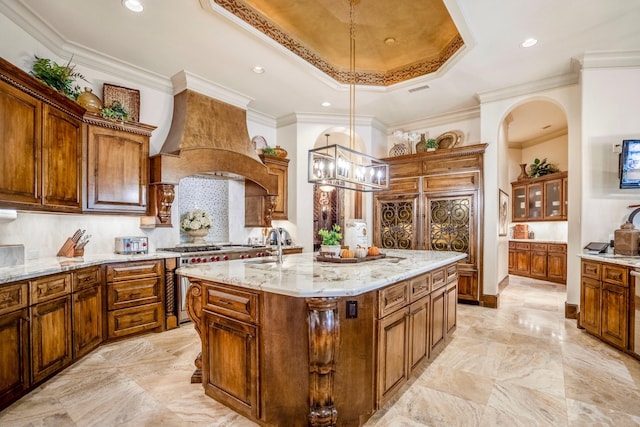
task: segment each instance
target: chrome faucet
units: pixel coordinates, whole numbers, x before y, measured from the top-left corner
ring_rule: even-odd
[[[276,237],[277,249],[276,255],[277,259],[277,264],[283,264],[282,243],[282,237],[279,229],[275,227],[269,231],[269,236],[273,232],[275,232]]]

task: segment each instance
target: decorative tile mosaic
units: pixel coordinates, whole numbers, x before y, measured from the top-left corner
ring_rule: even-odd
[[[229,242],[229,181],[225,180],[212,179],[201,177],[186,177],[180,180],[179,187],[179,198],[178,203],[180,219],[188,212],[197,209],[201,209],[207,212],[211,215],[213,222],[208,235],[204,239],[210,242]],[[181,231],[180,236],[181,242],[188,242],[189,240],[185,233]]]

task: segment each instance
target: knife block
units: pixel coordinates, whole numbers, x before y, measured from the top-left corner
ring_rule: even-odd
[[[76,255],[75,242],[70,238],[68,238],[60,249],[57,254],[57,256],[64,257],[69,257],[71,258],[77,256],[82,256],[84,251],[81,249],[78,251],[82,251],[82,254]]]

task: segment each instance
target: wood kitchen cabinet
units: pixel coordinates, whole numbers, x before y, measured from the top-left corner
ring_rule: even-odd
[[[92,117],[85,118],[86,150],[86,193],[84,210],[90,212],[117,213],[137,214],[144,215],[147,211],[147,202],[149,142],[151,132],[155,127],[139,123],[129,123],[121,124]]]
[[[9,207],[28,210],[42,210],[66,212],[81,212],[82,156],[82,119],[85,109],[4,60],[0,59],[0,78],[0,95],[0,122],[7,125],[0,127],[0,139],[3,143],[3,155],[0,159],[0,207]]]
[[[103,289],[104,283],[102,277],[102,266],[94,266],[72,272],[73,326],[73,354],[74,360],[79,358],[90,352],[101,344],[103,340]]]
[[[558,172],[536,178],[528,178],[512,182],[512,222],[518,222],[541,221],[559,221],[567,219],[568,172]]]
[[[624,266],[591,260],[582,259],[581,264],[580,320],[580,326],[590,333],[621,350],[627,350],[629,341],[629,268]]]
[[[265,165],[268,167],[269,173],[277,175],[278,181],[278,194],[272,214],[272,219],[277,220],[288,220],[288,169],[289,159],[265,155],[259,155]]]
[[[261,160],[268,168],[269,174],[277,175],[278,195],[267,195],[264,189],[257,184],[251,181],[245,181],[245,227],[272,227],[271,220],[284,220],[288,219],[288,167],[289,159],[265,155],[260,155]]]
[[[7,406],[22,395],[30,387],[30,367],[28,305],[28,282],[22,282],[0,287],[0,344],[0,392],[0,410]]]
[[[382,248],[448,250],[466,253],[468,258],[458,264],[458,284],[457,295],[460,302],[483,303],[482,264],[482,226],[483,157],[486,143],[470,146],[438,150],[434,152],[400,156],[383,159],[390,163],[390,188],[374,194],[373,243]]]
[[[164,264],[162,260],[149,260],[111,264],[106,266],[107,312],[107,335],[108,339],[118,338],[148,330],[162,331],[164,327]]]
[[[203,372],[203,383],[206,394],[217,399],[250,417],[260,418],[258,397],[259,393],[258,368],[259,329],[257,325],[257,307],[259,295],[251,292],[214,285],[206,287],[207,295],[203,309],[204,319],[202,368]]]
[[[37,383],[69,365],[72,361],[72,333],[71,314],[72,310],[71,301],[71,274],[66,273],[30,280],[29,285],[30,289],[31,313],[31,375],[33,383]]]
[[[509,274],[566,284],[566,244],[562,243],[549,243],[509,241]]]

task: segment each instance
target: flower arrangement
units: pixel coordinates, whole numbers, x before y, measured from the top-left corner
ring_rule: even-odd
[[[101,111],[102,117],[108,119],[116,121],[127,121],[131,120],[130,114],[118,100],[114,100],[109,106],[105,106]]]
[[[55,90],[73,100],[77,100],[80,90],[80,86],[74,83],[77,78],[87,81],[82,74],[75,70],[75,65],[71,65],[71,58],[66,65],[60,65],[53,61],[47,58],[41,58],[36,55],[34,64],[32,66],[31,74],[36,78]]]
[[[341,229],[339,225],[334,224],[331,230],[319,229],[318,234],[323,238],[322,245],[331,246],[339,245],[342,238],[342,234],[340,233]]]
[[[196,209],[196,210],[188,212],[185,214],[180,224],[181,230],[186,231],[190,231],[202,229],[209,229],[212,224],[212,219],[209,213],[200,209]]]
[[[560,171],[556,166],[547,162],[547,157],[542,160],[535,158],[533,163],[530,166],[529,177],[534,178],[553,173]]]

